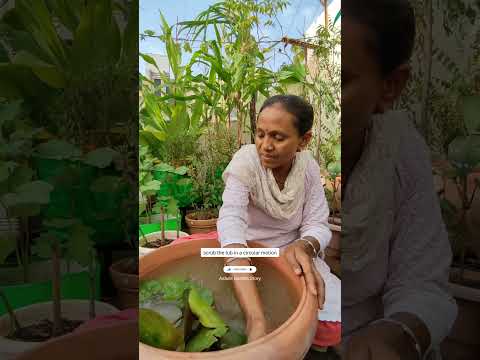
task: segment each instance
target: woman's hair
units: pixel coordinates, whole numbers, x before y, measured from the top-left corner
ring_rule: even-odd
[[[312,128],[314,115],[313,108],[309,103],[302,98],[298,96],[292,95],[276,95],[267,99],[263,104],[260,110],[259,114],[266,108],[272,106],[276,104],[280,104],[287,112],[294,116],[296,120],[294,124],[299,133],[300,137],[304,135]]]
[[[400,65],[408,62],[412,54],[415,38],[415,17],[414,12],[409,0],[370,0],[366,1],[352,0],[342,0],[342,17],[349,17],[354,21],[367,27],[370,31],[372,35],[367,44],[373,52],[380,66],[383,76],[388,74]]]

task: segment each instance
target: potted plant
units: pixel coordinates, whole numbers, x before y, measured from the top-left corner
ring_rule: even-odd
[[[464,98],[463,106],[464,114],[464,135],[458,136],[449,144],[447,157],[448,165],[437,170],[442,177],[444,184],[444,191],[440,192],[440,202],[444,220],[448,229],[454,255],[454,264],[452,268],[451,279],[456,285],[466,286],[476,290],[480,293],[480,269],[478,265],[480,257],[480,246],[476,240],[476,236],[472,233],[473,229],[470,221],[472,205],[476,199],[476,195],[480,182],[477,171],[480,161],[480,96],[475,96]]]
[[[196,197],[196,201],[193,211],[187,214],[185,219],[190,233],[207,233],[216,230],[216,225],[219,209],[222,204],[222,197],[224,189],[224,183],[222,177],[223,172],[237,149],[235,137],[225,124],[216,124],[216,126],[209,129],[205,136],[201,138],[192,165],[193,192]]]
[[[142,256],[158,248],[169,244],[177,238],[190,235],[187,233],[180,231],[180,217],[177,200],[172,196],[160,196],[157,202],[154,206],[154,209],[159,212],[161,217],[160,222],[160,231],[147,234],[141,234],[139,255]],[[176,230],[166,230],[166,216],[173,215],[177,221]]]

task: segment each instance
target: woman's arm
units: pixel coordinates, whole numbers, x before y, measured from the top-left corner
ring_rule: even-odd
[[[221,208],[217,225],[220,240],[222,247],[235,248],[246,247],[247,213],[249,198],[249,192],[248,187],[233,177],[229,177],[226,182],[225,189],[223,195],[223,204]],[[266,323],[263,308],[255,280],[242,280],[239,278],[249,274],[234,274],[232,283],[237,301],[238,301],[244,315],[246,323],[246,330],[249,342],[253,341],[258,338],[266,334]],[[228,263],[231,266],[247,266],[251,264],[248,259],[236,259]]]
[[[306,175],[305,202],[303,209],[302,223],[300,229],[300,237],[312,239],[317,242],[320,251],[324,251],[331,239],[332,234],[328,225],[329,208],[325,195],[320,175],[320,167],[314,160],[308,166]]]
[[[267,331],[266,321],[260,296],[256,284],[256,280],[246,279],[241,279],[250,274],[238,273],[233,275],[233,282],[232,280],[235,295],[244,315],[246,324],[246,332],[248,337],[248,341],[251,342],[265,335]],[[248,259],[238,258],[229,262],[228,266],[247,266],[251,265]],[[225,246],[228,248],[243,247],[243,244],[232,244]]]

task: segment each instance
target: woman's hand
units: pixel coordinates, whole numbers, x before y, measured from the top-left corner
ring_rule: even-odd
[[[346,347],[344,356],[345,360],[418,360],[418,354],[408,335],[404,333],[400,326],[386,322],[382,322],[368,327],[360,331],[351,338]]]
[[[246,334],[248,338],[248,343],[255,341],[255,340],[264,336],[267,334],[267,326],[265,317],[262,315],[254,318],[250,318],[246,320]]]
[[[323,279],[316,269],[312,260],[313,250],[306,241],[296,241],[286,247],[283,253],[294,272],[298,275],[304,275],[307,287],[313,295],[317,296],[320,310],[321,308],[322,310],[325,299],[325,287]]]

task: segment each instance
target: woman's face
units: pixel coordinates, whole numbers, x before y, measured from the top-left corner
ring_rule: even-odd
[[[383,81],[380,70],[372,51],[367,47],[369,34],[368,28],[353,21],[346,16],[342,23],[342,141],[342,148],[348,151],[349,146],[363,140],[363,135],[372,114],[378,112],[382,96],[383,86]]]
[[[275,104],[264,109],[259,115],[256,126],[257,125],[255,141],[256,146],[262,165],[266,168],[275,169],[290,166],[295,156],[297,151],[301,151],[308,143],[311,137],[311,131],[301,137],[298,131],[294,124],[296,118],[284,109],[281,104]]]
[[[409,76],[409,67],[405,64],[400,65],[388,74],[382,74],[381,67],[372,46],[373,36],[368,27],[356,22],[348,16],[342,20],[342,129],[342,146],[343,154],[348,155],[349,149],[355,149],[358,144],[363,142],[365,130],[373,114],[381,114],[391,108],[405,86]]]

